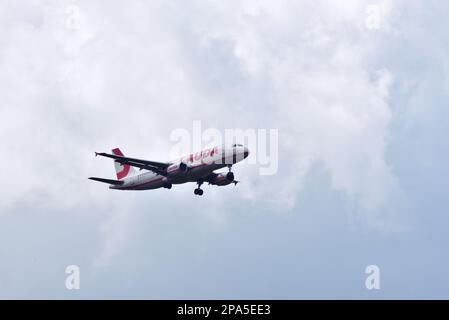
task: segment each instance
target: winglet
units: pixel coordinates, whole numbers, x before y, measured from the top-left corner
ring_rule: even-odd
[[[95,152],[95,157],[97,157],[99,153],[97,152]]]

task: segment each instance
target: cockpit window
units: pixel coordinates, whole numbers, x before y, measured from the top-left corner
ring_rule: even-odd
[[[243,147],[243,145],[241,144],[235,144],[231,147]]]

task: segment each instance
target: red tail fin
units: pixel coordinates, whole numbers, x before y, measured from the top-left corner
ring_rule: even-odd
[[[116,161],[114,161],[114,164],[118,180],[121,180],[125,178],[130,175],[130,173],[134,171],[132,167],[130,165],[126,164],[122,164]],[[114,155],[123,156],[125,156],[124,155],[119,148],[116,148],[112,150],[112,152]]]

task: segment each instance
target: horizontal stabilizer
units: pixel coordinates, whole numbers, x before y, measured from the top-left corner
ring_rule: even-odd
[[[89,177],[90,180],[99,181],[97,182],[107,183],[113,185],[123,185],[124,183],[124,181],[123,181],[108,179],[93,177]]]

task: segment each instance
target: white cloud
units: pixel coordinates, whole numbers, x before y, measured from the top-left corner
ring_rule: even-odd
[[[0,134],[3,138],[1,167],[8,172],[2,178],[0,207],[2,211],[12,211],[20,201],[54,209],[82,208],[81,212],[89,212],[89,208],[99,209],[100,219],[110,221],[102,228],[107,248],[101,257],[110,257],[117,243],[126,240],[126,218],[116,210],[104,209],[106,203],[113,202],[116,194],[87,181],[89,175],[112,176],[112,166],[106,161],[94,160],[93,151],[120,145],[129,154],[163,160],[169,149],[169,132],[178,127],[190,128],[192,120],[201,119],[204,125],[222,128],[280,128],[282,169],[276,177],[259,177],[253,167],[240,172],[244,194],[256,203],[269,199],[275,203],[286,203],[282,210],[292,208],[303,186],[302,180],[314,163],[323,163],[329,168],[333,186],[357,201],[362,215],[382,208],[394,184],[394,179],[384,159],[391,113],[388,103],[390,85],[395,77],[387,69],[374,67],[372,61],[382,46],[375,33],[365,28],[367,1],[215,1],[130,3],[125,6],[118,2],[106,6],[88,1],[75,2],[80,11],[76,28],[67,28],[68,3],[36,1],[30,8],[23,3],[11,5],[2,14],[2,30],[0,36],[0,99],[3,124]],[[391,2],[382,1],[383,11],[391,12]],[[191,201],[189,195],[180,192],[181,201]]]
[[[279,127],[282,151],[280,156],[297,164],[287,170],[280,170],[277,180],[273,183],[263,183],[264,177],[259,177],[251,184],[247,193],[253,200],[268,199],[276,204],[285,203],[290,207],[294,204],[304,176],[313,162],[323,162],[330,170],[334,187],[346,193],[358,203],[358,211],[369,221],[375,219],[368,212],[380,210],[386,203],[388,196],[394,188],[393,177],[385,161],[385,155],[391,112],[388,104],[389,90],[394,77],[387,69],[373,67],[373,60],[382,49],[382,43],[376,38],[377,34],[365,27],[366,11],[369,2],[354,1],[328,2],[258,2],[249,1],[242,4],[231,3],[224,7],[214,8],[195,22],[196,30],[205,41],[228,41],[234,45],[233,55],[247,74],[240,94],[246,94],[245,90],[257,85],[264,89],[257,95],[244,99],[245,107],[250,109],[258,124],[263,120],[264,125]],[[392,3],[380,2],[379,6],[383,25],[388,25],[386,20],[392,9]],[[252,171],[244,180],[251,180]]]

